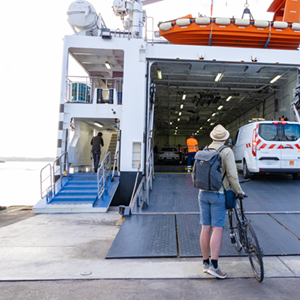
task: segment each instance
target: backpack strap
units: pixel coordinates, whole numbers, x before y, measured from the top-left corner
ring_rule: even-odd
[[[225,149],[226,148],[227,148],[229,147],[224,145],[220,147],[217,151],[220,153],[221,153],[221,151]]]
[[[224,145],[222,146],[218,149],[211,148],[210,149],[207,145],[204,149],[208,151],[210,150],[213,150],[217,152],[219,152],[219,155],[223,149],[227,148],[229,147]]]

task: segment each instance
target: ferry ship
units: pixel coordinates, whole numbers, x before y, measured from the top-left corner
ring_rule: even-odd
[[[202,148],[209,143],[209,133],[216,124],[223,124],[234,137],[239,127],[245,124],[254,117],[277,120],[283,116],[295,122],[297,109],[292,103],[299,101],[300,68],[300,54],[298,50],[300,39],[300,1],[272,1],[269,11],[274,12],[274,20],[266,20],[221,18],[190,15],[186,17],[160,23],[156,32],[153,27],[149,35],[150,19],[144,9],[149,4],[153,5],[162,0],[114,0],[113,5],[114,14],[124,20],[124,29],[107,28],[102,15],[96,12],[92,4],[86,1],[74,1],[66,12],[74,34],[64,37],[57,147],[57,160],[41,169],[41,199],[33,208],[34,212],[39,213],[106,212],[110,206],[121,206],[122,214],[129,214],[137,208],[145,209],[151,205],[150,198],[155,173],[159,168],[156,163],[155,145],[158,152],[165,146],[185,145],[186,138],[194,132]],[[101,166],[94,172],[91,151],[91,140],[98,132],[102,133],[104,144],[101,151]],[[84,77],[70,73],[68,68],[71,58],[88,74]],[[167,186],[166,190],[171,191],[173,186]]]

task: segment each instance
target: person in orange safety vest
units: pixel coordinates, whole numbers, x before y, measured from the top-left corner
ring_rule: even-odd
[[[187,168],[187,172],[191,172],[191,165],[192,159],[194,163],[194,158],[196,153],[198,150],[198,143],[194,136],[193,132],[190,137],[186,142],[188,150],[188,157]]]

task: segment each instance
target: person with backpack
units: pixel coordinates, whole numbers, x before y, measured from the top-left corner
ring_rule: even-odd
[[[198,152],[195,158],[196,160],[193,173],[193,179],[195,187],[197,173],[200,167],[204,166],[204,162],[209,162],[206,158],[197,160],[197,156],[206,155],[214,155],[215,161],[211,162],[210,170],[215,168],[215,171],[210,173],[210,178],[202,178],[202,182],[198,182],[198,187],[200,186],[198,199],[200,208],[200,223],[202,226],[200,237],[200,245],[203,257],[203,272],[222,279],[227,277],[226,273],[222,272],[218,264],[219,253],[221,249],[223,229],[226,221],[226,213],[224,189],[228,190],[231,186],[236,195],[244,194],[239,183],[238,175],[233,152],[230,148],[224,145],[230,134],[222,125],[217,125],[210,133],[213,142],[202,151]],[[209,254],[211,251],[211,264],[209,260]],[[199,161],[199,166],[196,165]]]

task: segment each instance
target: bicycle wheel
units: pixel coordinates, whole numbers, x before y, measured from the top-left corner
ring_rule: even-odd
[[[242,249],[242,231],[241,224],[240,224],[236,209],[233,209],[229,211],[229,219],[231,220],[230,223],[232,231],[233,231],[231,237],[231,243],[236,245],[235,246],[235,247],[239,253]]]
[[[248,220],[245,224],[246,234],[245,239],[246,237],[246,244],[247,252],[253,272],[258,282],[262,282],[264,278],[264,269],[262,256],[262,252],[259,245],[257,237],[251,224],[250,224]]]

